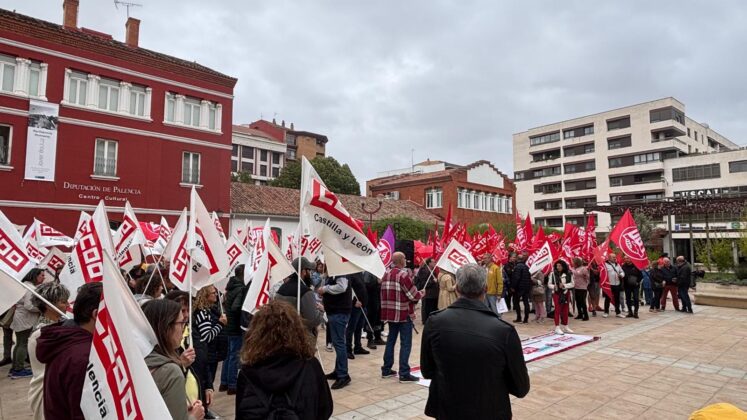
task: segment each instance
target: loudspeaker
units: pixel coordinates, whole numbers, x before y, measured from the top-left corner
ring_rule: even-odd
[[[414,241],[410,240],[396,240],[395,245],[395,251],[404,253],[406,258],[406,267],[411,269],[415,269],[414,257],[415,259]]]

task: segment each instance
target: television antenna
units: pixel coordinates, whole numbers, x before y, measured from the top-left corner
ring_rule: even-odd
[[[129,19],[130,15],[130,8],[133,7],[143,7],[143,5],[138,3],[122,1],[120,0],[114,0],[115,9],[119,10],[118,9],[119,5],[121,5],[125,7],[127,12],[127,16]]]

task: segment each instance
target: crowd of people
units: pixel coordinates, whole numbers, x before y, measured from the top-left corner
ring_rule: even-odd
[[[301,258],[291,264],[301,270],[278,283],[270,292],[271,301],[252,315],[241,310],[249,287],[243,280],[244,265],[238,266],[222,292],[214,285],[203,287],[193,297],[168,282],[168,269],[154,265],[138,267],[125,274],[131,291],[150,324],[159,343],[144,360],[174,420],[216,418],[210,408],[218,391],[235,396],[236,418],[264,418],[271,412],[294,412],[302,418],[329,418],[333,406],[331,392],[353,383],[348,360],[371,355],[370,350],[385,345],[381,365],[381,378],[395,377],[402,383],[418,382],[409,365],[418,303],[424,327],[420,359],[422,376],[433,380],[425,414],[454,419],[459,404],[442,404],[448,396],[468,395],[475,385],[458,373],[475,363],[498,396],[478,409],[511,414],[508,393],[523,397],[530,387],[517,330],[502,319],[513,308],[516,314],[515,323],[528,323],[531,312],[537,324],[552,316],[557,334],[573,333],[568,322],[573,307],[578,321],[586,321],[597,315],[638,318],[641,296],[651,312],[664,311],[669,294],[676,310],[693,313],[688,291],[695,284],[691,267],[681,256],[673,266],[666,256],[641,271],[626,257],[621,265],[614,254],[602,266],[574,258],[571,267],[559,259],[549,274],[530,273],[525,254],[512,254],[507,264],[496,264],[488,253],[478,264],[467,264],[454,273],[436,267],[435,260],[428,258],[415,271],[408,269],[405,254],[394,252],[391,265],[381,279],[365,272],[336,276],[328,275],[324,263]],[[48,302],[44,302],[29,292],[2,318],[4,350],[2,365],[12,364],[9,375],[12,379],[31,378],[28,400],[35,418],[82,418],[80,400],[102,288],[100,283],[85,284],[77,292],[72,319],[63,319],[58,311],[67,309],[70,292],[49,274],[35,268],[23,280]],[[335,367],[325,374],[316,356],[319,330],[326,330],[326,350],[335,352]],[[613,299],[600,291],[600,270],[606,270]],[[486,365],[480,361],[489,359],[497,362]],[[600,296],[604,295],[604,309],[600,307]]]

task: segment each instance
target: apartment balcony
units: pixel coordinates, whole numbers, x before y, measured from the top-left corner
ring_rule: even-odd
[[[596,171],[597,170],[592,170],[588,171],[584,171],[580,172],[568,173],[563,174],[563,181],[570,181],[595,177]]]
[[[631,192],[632,193],[642,192],[657,191],[662,191],[665,189],[666,183],[664,180],[660,180],[656,181],[650,181],[636,182],[624,185],[610,185],[609,190],[609,194],[619,194]]]
[[[562,217],[567,211],[562,208],[558,208],[560,209],[546,210],[536,209],[532,211],[532,216],[535,218],[545,218]]]
[[[559,156],[555,157],[554,157],[542,159],[533,159],[529,160],[529,167],[531,168],[538,167],[542,167],[553,164],[554,163],[558,163],[562,160],[563,161],[565,160]]]
[[[688,149],[688,143],[680,138],[678,137],[669,137],[661,139],[655,139],[657,138],[651,140],[652,147],[657,150],[664,151],[671,151],[675,150],[685,154],[689,154],[693,152]]]
[[[659,170],[663,171],[664,167],[663,161],[654,161],[650,162],[625,166],[608,168],[610,175],[633,174],[643,172],[649,172]]]
[[[685,125],[673,119],[669,119],[651,123],[649,127],[651,131],[656,131],[673,130],[677,131],[681,135],[686,135],[686,129]]]
[[[561,161],[565,164],[566,163],[573,163],[577,162],[590,160],[595,158],[597,151],[589,153],[581,154],[580,154],[569,156],[564,156]]]

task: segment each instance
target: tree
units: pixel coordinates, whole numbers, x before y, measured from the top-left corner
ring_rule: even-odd
[[[651,241],[656,225],[650,217],[645,214],[641,212],[633,212],[633,218],[635,222],[639,232],[641,238],[645,246],[650,247]]]
[[[248,184],[252,184],[255,182],[254,181],[250,173],[246,172],[240,172],[236,173],[232,173],[231,177],[231,181],[234,182],[244,183]]]
[[[347,164],[341,164],[332,157],[317,157],[310,161],[310,162],[326,185],[332,192],[342,194],[360,195],[360,186],[358,182]],[[269,185],[280,187],[300,189],[301,179],[301,164],[299,160],[295,162],[288,162],[277,177]]]
[[[416,240],[425,241],[428,231],[434,227],[425,222],[404,216],[398,216],[396,217],[382,219],[373,222],[372,229],[378,232],[380,238],[385,231],[388,225],[392,225],[397,240]]]
[[[695,249],[698,260],[702,262],[710,271],[714,268],[721,273],[730,272],[734,267],[733,253],[732,244],[732,240],[728,238],[715,238],[710,240],[710,247],[706,240],[699,240],[695,242]]]

